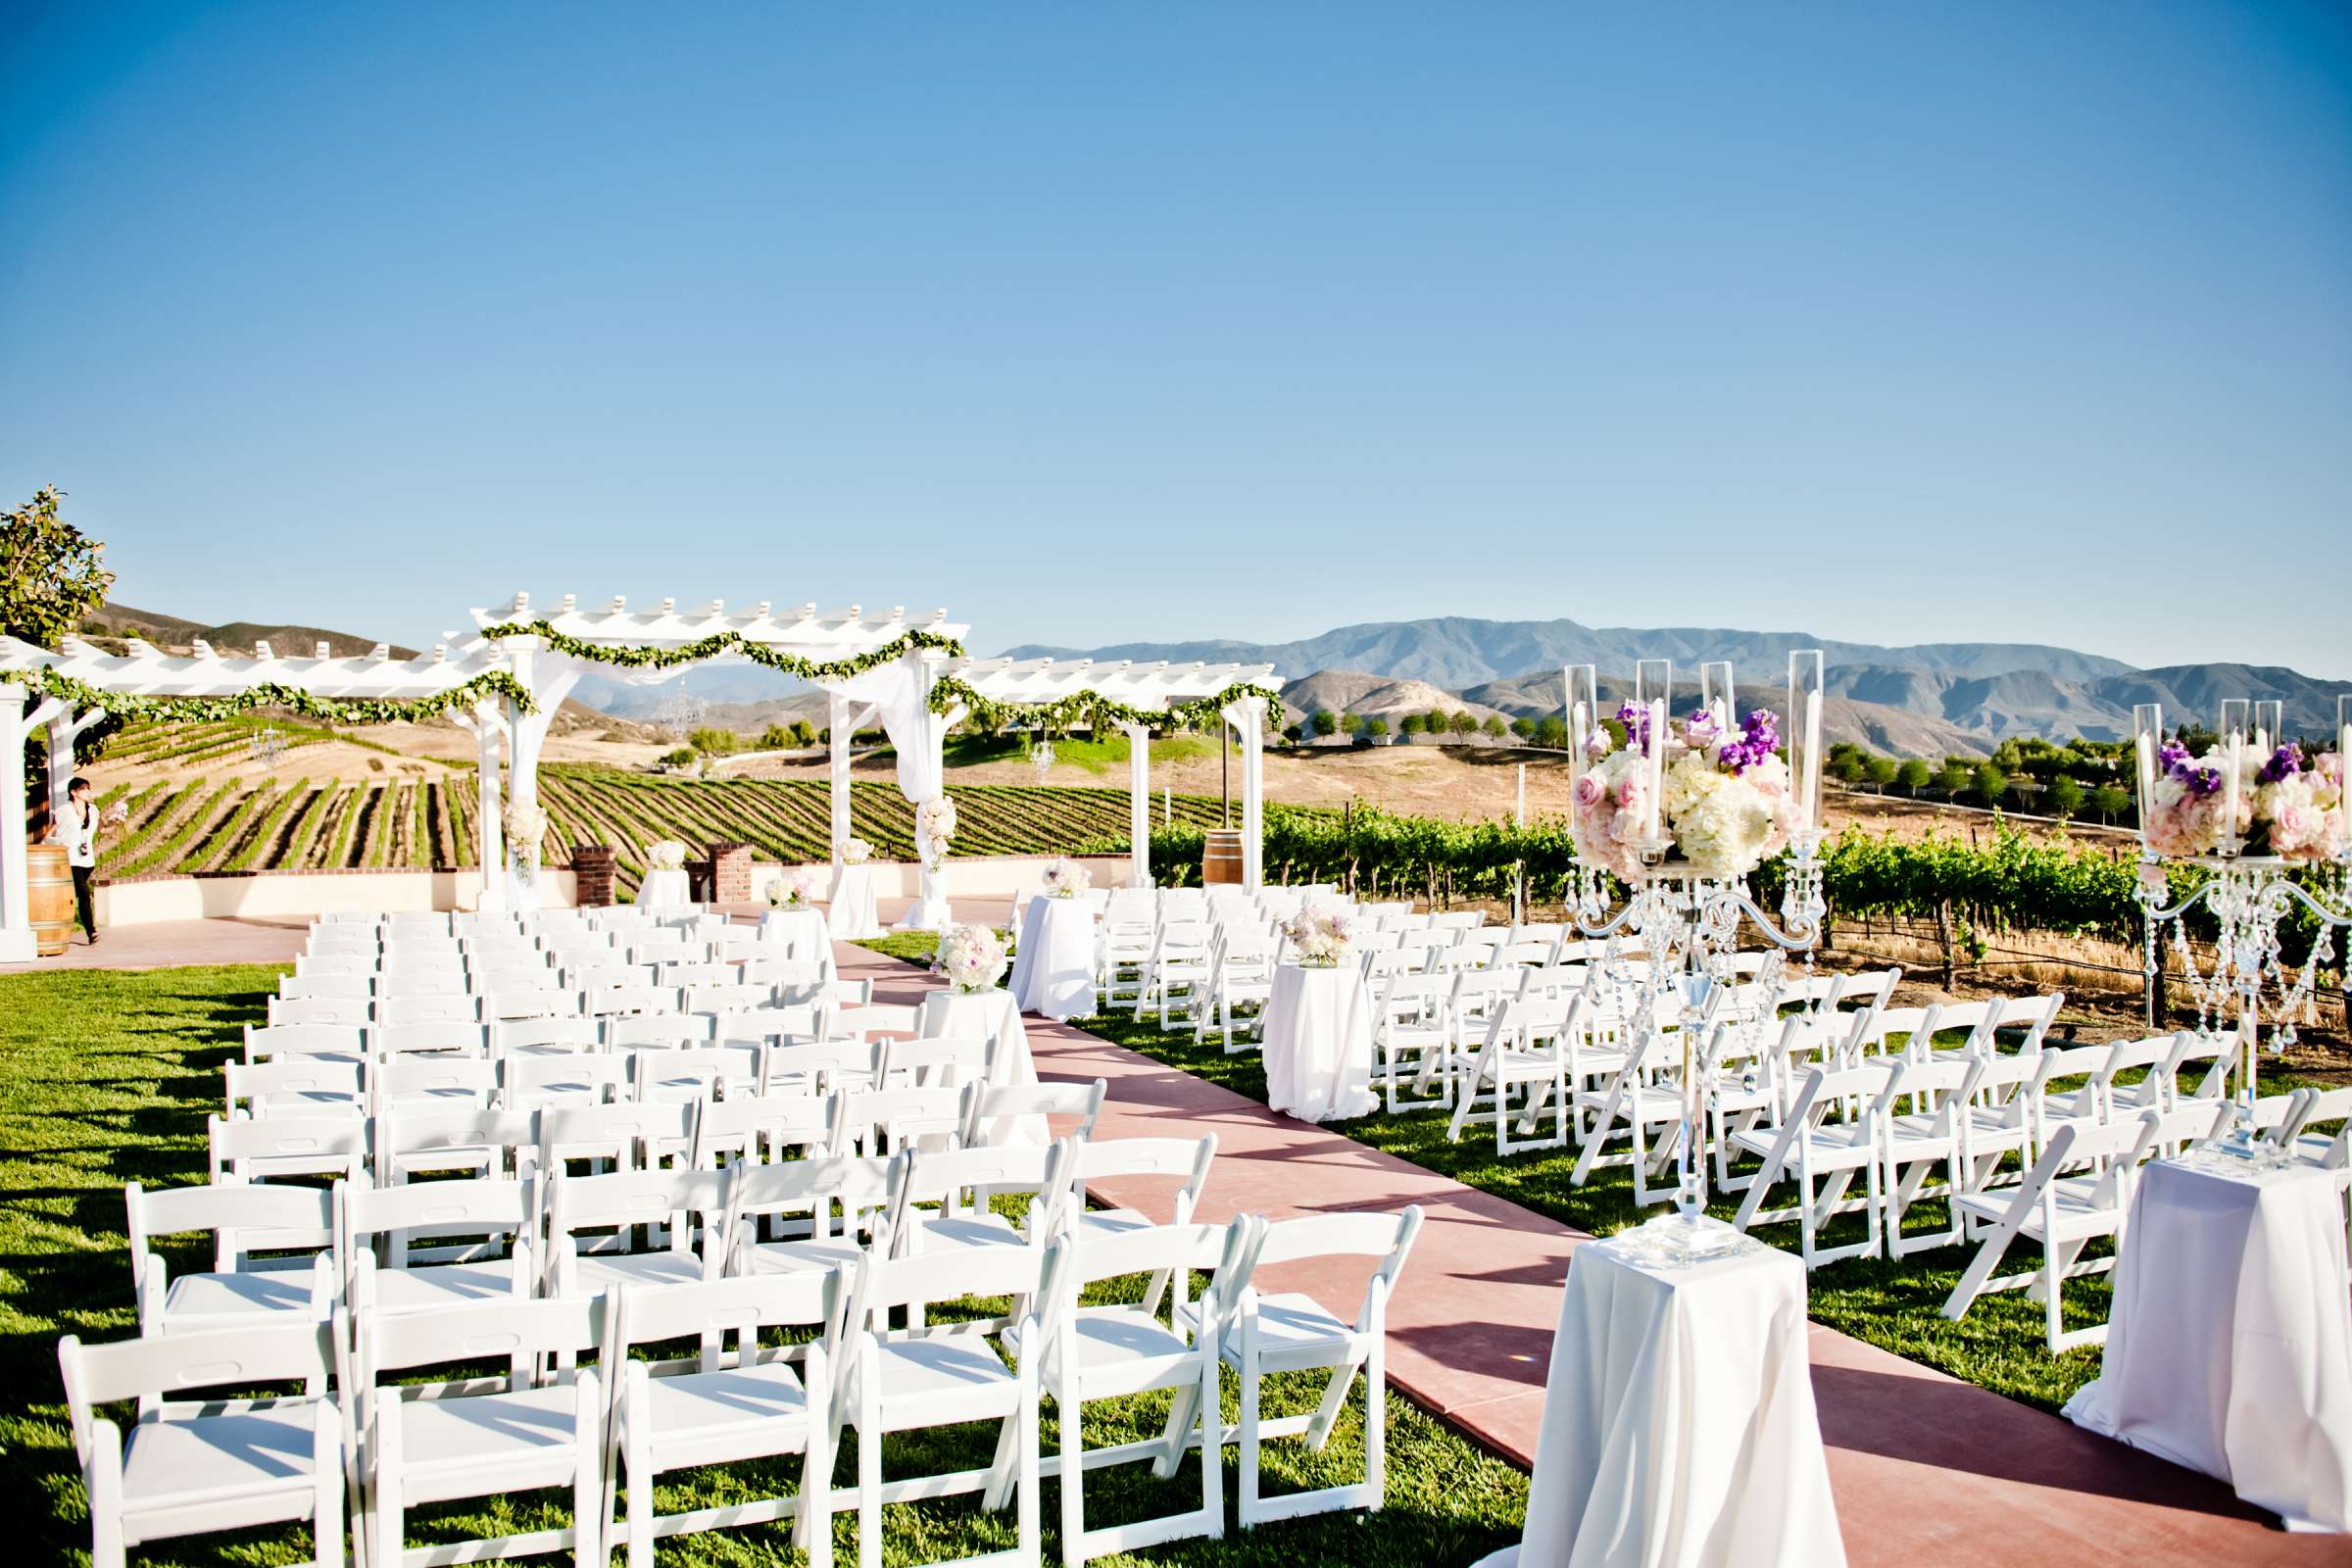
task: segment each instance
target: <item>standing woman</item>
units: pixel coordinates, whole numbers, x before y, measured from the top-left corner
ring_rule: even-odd
[[[96,861],[96,840],[103,820],[93,802],[93,791],[89,779],[76,775],[69,784],[66,809],[51,831],[65,845],[74,887],[78,921],[88,934],[88,943],[94,946],[97,939],[92,883]]]

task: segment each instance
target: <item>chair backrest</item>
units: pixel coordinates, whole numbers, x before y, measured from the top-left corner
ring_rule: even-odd
[[[313,1106],[312,1114],[324,1114],[324,1107],[318,1102],[333,1097],[350,1101],[356,1109],[362,1091],[362,1069],[359,1063],[307,1056],[287,1056],[259,1063],[230,1062],[224,1066],[225,1108],[232,1117],[243,1107],[253,1109],[257,1102],[275,1097],[300,1098]]]
[[[615,1232],[594,1240],[624,1249],[628,1231],[640,1226],[671,1226],[671,1247],[685,1247],[684,1227],[675,1222],[685,1215],[700,1215],[713,1242],[722,1244],[731,1203],[732,1170],[702,1170],[675,1166],[580,1176],[551,1170],[548,1180],[548,1233],[553,1246],[582,1242],[581,1232]]]
[[[806,1155],[825,1152],[830,1148],[834,1111],[830,1098],[800,1094],[729,1094],[726,1098],[701,1101],[695,1107],[690,1162],[705,1169],[739,1159],[782,1159],[788,1152]]]
[[[356,1177],[368,1156],[368,1127],[365,1118],[345,1114],[250,1118],[207,1117],[211,1180],[218,1186],[270,1180],[272,1175],[290,1172],[351,1174]]]
[[[585,1052],[561,1054],[516,1054],[499,1061],[501,1096],[509,1105],[525,1106],[556,1101],[580,1101],[596,1102],[624,1099],[628,1085],[628,1061],[624,1057]]]
[[[575,1018],[582,1015],[581,993],[559,988],[534,986],[520,989],[496,984],[498,976],[492,976],[480,999],[481,1014],[485,1021],[554,1017]]]
[[[480,1152],[494,1152],[493,1173],[510,1169],[520,1175],[534,1167],[538,1138],[537,1114],[531,1110],[474,1105],[440,1106],[428,1105],[406,1107],[391,1104],[375,1113],[371,1135],[376,1155],[378,1185],[395,1185],[421,1171],[478,1169]],[[445,1162],[432,1157],[444,1152],[451,1155]]]
[[[682,1010],[689,1014],[727,1015],[770,1007],[776,1001],[776,988],[771,984],[734,981],[729,970],[715,983],[686,985],[682,999]]]
[[[486,1058],[434,1055],[402,1055],[390,1057],[370,1070],[370,1088],[378,1106],[405,1097],[428,1096],[451,1100],[469,1096],[485,1105],[499,1085],[498,1064]]]
[[[1098,1079],[1086,1084],[1058,1083],[997,1086],[978,1081],[964,1086],[961,1137],[966,1147],[987,1147],[993,1127],[1015,1118],[1056,1116],[1075,1119],[1076,1125],[1064,1130],[1064,1135],[1081,1140],[1090,1139],[1106,1094],[1106,1081]]]
[[[673,1049],[710,1044],[715,1035],[713,1020],[709,1016],[672,1011],[635,1013],[608,1018],[604,1024],[604,1041],[607,1049]]]
[[[589,1015],[606,1016],[649,1014],[666,1017],[684,1016],[678,1012],[679,994],[675,989],[642,984],[629,984],[603,988],[582,988],[582,1010]]]
[[[835,1096],[838,1110],[833,1146],[844,1152],[891,1152],[925,1135],[955,1133],[961,1122],[961,1089],[953,1087],[896,1089],[852,1089]]]
[[[360,1313],[357,1324],[358,1382],[363,1394],[377,1387],[383,1373],[504,1359],[520,1367],[542,1356],[567,1358],[599,1348],[604,1334],[606,1306],[601,1295],[566,1298],[502,1300],[443,1307],[431,1312],[400,1313],[380,1309]]]
[[[904,1155],[887,1158],[822,1154],[804,1159],[742,1165],[734,1173],[727,1232],[739,1249],[755,1243],[758,1229],[749,1220],[803,1215],[810,1219],[812,1234],[821,1237],[852,1233],[867,1220],[881,1225],[899,1209],[907,1162]]]
[[[687,1152],[691,1148],[692,1105],[675,1102],[650,1103],[550,1104],[539,1115],[538,1168],[544,1174],[553,1172],[567,1159],[610,1159],[625,1167],[638,1167]]]
[[[1035,1296],[1042,1290],[1047,1248],[999,1246],[889,1257],[881,1248],[868,1248],[857,1273],[847,1321],[856,1329],[871,1331],[887,1326],[887,1314],[898,1307],[961,1299],[967,1297]],[[943,1327],[938,1333],[957,1332]]]
[[[918,1029],[919,1009],[914,1005],[892,1004],[858,1005],[836,1008],[830,1020],[836,1037],[865,1040],[876,1034],[913,1035]]]
[[[798,1077],[810,1092],[833,1093],[848,1087],[866,1088],[876,1083],[889,1043],[870,1043],[855,1040],[819,1040],[770,1047],[765,1064],[770,1087]]]
[[[144,1410],[208,1389],[249,1396],[260,1386],[299,1383],[321,1389],[336,1363],[331,1323],[284,1320],[291,1315],[275,1315],[227,1330],[138,1337],[85,1346],[75,1334],[62,1337],[57,1348],[77,1456],[88,1459],[98,1406],[137,1399]]]
[[[339,1182],[335,1188],[337,1252],[356,1273],[359,1254],[382,1242],[386,1266],[397,1269],[442,1261],[471,1261],[509,1248],[526,1257],[540,1209],[532,1181],[492,1177],[430,1181],[381,1188]],[[466,1239],[467,1245],[451,1246],[452,1239]]]
[[[480,1017],[480,999],[468,993],[447,996],[379,996],[374,1003],[373,1021],[379,1025],[401,1026],[433,1023],[476,1023]]]
[[[450,1020],[446,1021],[378,1022],[368,1030],[368,1045],[371,1058],[379,1060],[399,1055],[422,1053],[479,1056],[487,1054],[488,1028],[477,1022]]]
[[[986,1038],[922,1037],[890,1042],[887,1048],[888,1072],[894,1080],[906,1073],[909,1087],[960,1087],[985,1080],[994,1042]]]
[[[144,1278],[154,1237],[205,1231],[215,1237],[215,1268],[223,1271],[242,1271],[249,1251],[327,1248],[334,1244],[332,1202],[328,1189],[281,1184],[178,1187],[148,1191],[135,1181],[124,1188],[127,1239],[136,1276]]]
[[[1401,1271],[1423,1221],[1423,1210],[1416,1204],[1396,1213],[1354,1212],[1316,1214],[1263,1223],[1253,1247],[1250,1270],[1250,1285],[1256,1287],[1258,1270],[1305,1259],[1330,1256],[1377,1257],[1355,1324],[1360,1330],[1376,1326],[1370,1320],[1381,1308]],[[1220,1295],[1229,1288],[1220,1280]]]
[[[318,1025],[360,1026],[369,1021],[372,1005],[370,1000],[355,998],[308,998],[286,999],[271,997],[268,1003],[268,1023],[272,1026],[301,1026]]]
[[[616,1402],[622,1392],[620,1368],[628,1361],[631,1349],[692,1339],[698,1343],[702,1369],[718,1371],[725,1338],[735,1338],[735,1367],[760,1359],[762,1331],[820,1327],[820,1365],[832,1334],[842,1287],[837,1270],[760,1273],[654,1290],[623,1288],[610,1309],[602,1359]],[[808,1382],[819,1381],[813,1370]]]
[[[2015,1048],[2019,1054],[2032,1054],[2039,1052],[2065,1002],[2065,994],[2060,992],[2020,999],[1998,999],[1993,1003],[1985,1031],[1987,1040],[1991,1042],[2000,1032],[2023,1029]]]
[[[602,1044],[602,1028],[596,1020],[575,1016],[539,1016],[496,1021],[490,1026],[489,1035],[493,1056],[503,1057],[520,1052],[547,1054],[558,1051],[575,1053],[595,1052]]]
[[[372,995],[372,979],[368,974],[298,974],[281,978],[277,990],[278,997],[288,1000],[330,998],[368,1001]]]
[[[766,1004],[731,1010],[715,1018],[714,1035],[720,1042],[792,1044],[822,1039],[826,1025],[823,1005],[812,1001]]]

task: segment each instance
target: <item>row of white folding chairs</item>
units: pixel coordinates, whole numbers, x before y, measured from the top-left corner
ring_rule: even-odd
[[[363,1024],[596,1016],[642,1011],[725,1012],[771,1005],[799,1005],[840,995],[842,982],[826,982],[822,966],[790,960],[777,960],[729,979],[694,978],[694,984],[663,983],[632,973],[620,984],[602,984],[610,975],[581,976],[600,983],[574,986],[499,985],[480,991],[449,987],[402,988],[384,997],[318,994],[323,989],[289,978],[281,984],[286,994],[270,998],[266,1016],[271,1024]]]
[[[385,1298],[320,1326],[296,1310],[283,1327],[163,1336],[106,1348],[62,1341],[60,1353],[102,1562],[124,1541],[299,1518],[315,1523],[319,1561],[341,1562],[346,1506],[366,1559],[389,1566],[419,1557],[405,1542],[405,1510],[416,1502],[567,1485],[575,1513],[569,1530],[464,1544],[453,1555],[467,1560],[570,1547],[580,1561],[599,1561],[623,1538],[635,1562],[657,1536],[793,1516],[813,1562],[829,1561],[831,1514],[858,1509],[860,1563],[880,1564],[885,1502],[971,1490],[1017,1511],[1016,1563],[1039,1561],[1038,1480],[1061,1475],[1064,1562],[1222,1531],[1221,1461],[1204,1450],[1199,1509],[1090,1532],[1080,1496],[1085,1469],[1151,1458],[1170,1470],[1186,1448],[1242,1445],[1242,1524],[1381,1501],[1384,1311],[1420,1223],[1417,1208],[1400,1213],[1130,1227],[925,1250],[877,1246],[833,1268],[743,1272],[655,1285],[625,1273],[592,1295],[404,1306]],[[1358,1370],[1366,1374],[1367,1464],[1362,1482],[1261,1502],[1257,1494],[1258,1445],[1292,1434],[1319,1446]],[[657,1517],[651,1481],[658,1471],[795,1452],[808,1456],[798,1496]],[[1009,1437],[985,1470],[883,1483],[882,1432],[999,1419]],[[1261,1305],[1283,1322],[1278,1338],[1260,1331],[1259,1269],[1345,1255],[1372,1260],[1363,1302],[1350,1323],[1303,1297],[1267,1296]],[[1077,1433],[1086,1400],[1170,1388],[1179,1403],[1162,1440],[1086,1453]],[[1180,1283],[1163,1321],[1152,1306],[1080,1307],[1085,1284],[1142,1273],[1184,1281],[1192,1270],[1214,1271],[1215,1285],[1195,1303]],[[1257,1383],[1267,1372],[1324,1369],[1333,1387],[1315,1415],[1261,1422]],[[971,1322],[925,1328],[923,1308],[974,1295],[1011,1295],[1021,1321],[995,1325],[1014,1372]],[[257,1407],[167,1402],[196,1386],[303,1383],[304,1396]],[[211,1438],[223,1419],[280,1429],[310,1467]],[[494,1345],[510,1378],[415,1385],[415,1371],[479,1359]],[[230,1455],[200,1474],[124,1461],[142,1444]],[[858,1430],[858,1486],[830,1488],[832,1446],[844,1424]],[[1037,1409],[1043,1393],[1054,1395],[1063,1421],[1057,1453],[1040,1458]],[[699,1337],[699,1355],[662,1364],[631,1357],[637,1348]],[[1221,1418],[1220,1365],[1240,1374],[1242,1421],[1229,1431]],[[93,1407],[132,1397],[143,1411],[127,1442]],[[814,1331],[809,1348],[760,1351],[761,1330]],[[956,1170],[948,1184],[981,1187],[993,1169]]]
[[[777,956],[784,945],[749,927],[733,926],[706,932],[649,928],[632,933],[591,931],[544,937],[466,938],[452,942],[354,944],[310,949],[295,957],[297,975],[437,973],[515,968],[564,968],[612,963],[659,963],[738,961]]]

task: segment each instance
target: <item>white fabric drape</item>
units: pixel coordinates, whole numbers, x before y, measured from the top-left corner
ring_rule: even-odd
[[[874,890],[874,873],[868,864],[841,866],[834,874],[826,916],[831,937],[847,941],[863,941],[882,935]]]
[[[1060,1021],[1091,1013],[1094,1004],[1095,922],[1091,906],[1084,899],[1042,897],[1032,899],[1025,909],[1009,987],[1016,1006]]]
[[[691,890],[688,872],[681,869],[652,869],[646,872],[635,903],[648,908],[681,908],[691,904]]]
[[[1271,1108],[1316,1122],[1368,1115],[1379,1103],[1370,1087],[1373,1050],[1371,998],[1359,968],[1349,961],[1333,968],[1312,968],[1285,962],[1276,969],[1266,1009],[1263,1054]]]
[[[2113,1304],[2100,1377],[2077,1392],[2064,1410],[2078,1424],[2232,1484],[2239,1497],[2278,1514],[2290,1530],[2352,1530],[2352,1310],[2336,1173],[2301,1167],[2234,1177],[2168,1160],[2151,1163],[2140,1177],[2115,1271]]]
[[[833,690],[857,703],[871,703],[896,751],[898,784],[906,799],[916,804],[944,793],[943,744],[947,718],[928,708],[932,679],[930,667],[912,656],[899,658],[840,683]],[[928,865],[934,854],[917,830],[917,853],[924,860],[918,900],[899,923],[902,929],[943,929],[953,918],[939,877]]]
[[[1586,1243],[1574,1251],[1553,1347],[1522,1544],[1484,1559],[1488,1568],[1736,1568],[1762,1564],[1841,1568],[1845,1561],[1813,1397],[1806,1350],[1805,1271],[1795,1256],[1769,1249],[1678,1269],[1641,1263],[1607,1243]]]

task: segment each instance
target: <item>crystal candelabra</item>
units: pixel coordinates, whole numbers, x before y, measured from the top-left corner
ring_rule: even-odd
[[[285,735],[273,726],[266,726],[249,735],[249,749],[253,760],[267,770],[274,771],[279,764],[285,751]]]
[[[1672,665],[1664,660],[1639,662],[1628,744],[1640,746],[1647,781],[1637,794],[1645,817],[1614,868],[1627,890],[1625,903],[1612,908],[1612,879],[1580,851],[1571,919],[1590,938],[1638,937],[1645,961],[1639,975],[1638,1018],[1647,1023],[1674,1009],[1683,1050],[1675,1208],[1632,1232],[1632,1245],[1653,1259],[1678,1265],[1735,1253],[1756,1246],[1734,1228],[1708,1215],[1704,1134],[1710,1110],[1709,1079],[1721,1053],[1717,1017],[1733,989],[1743,923],[1761,933],[1774,950],[1758,979],[1769,985],[1790,953],[1810,955],[1820,939],[1827,910],[1820,858],[1819,795],[1823,666],[1818,649],[1790,653],[1787,710],[1790,728],[1785,778],[1767,768],[1759,808],[1783,810],[1790,853],[1777,920],[1753,898],[1746,871],[1710,875],[1676,855],[1679,846],[1663,808]],[[1736,732],[1731,664],[1701,665],[1701,705],[1686,733],[1724,737]],[[1580,760],[1593,751],[1598,710],[1595,670],[1588,664],[1567,671],[1571,742]],[[1747,731],[1753,767],[1772,755],[1775,737],[1769,729]]]
[[[1052,739],[1041,731],[1030,750],[1029,760],[1041,783],[1045,781],[1055,761],[1055,753]]]
[[[2281,703],[2225,701],[2215,748],[2200,759],[2179,742],[2165,742],[2161,705],[2142,705],[2134,710],[2134,746],[2142,853],[2136,894],[2144,915],[2143,962],[2152,1007],[2158,992],[2160,937],[2170,929],[2196,1005],[2198,1034],[2226,1044],[2236,1077],[2230,1132],[2206,1148],[2217,1155],[2261,1164],[2282,1159],[2284,1152],[2261,1137],[2256,1114],[2259,1057],[2267,1013],[2271,1050],[2280,1054],[2295,1042],[2297,1022],[2312,1022],[2321,971],[2334,958],[2337,928],[2352,926],[2352,817],[2344,798],[2344,759],[2352,753],[2352,696],[2338,699],[2335,753],[2307,758],[2299,744],[2285,741]],[[2285,956],[2280,931],[2299,907],[2318,925],[2312,948],[2299,969]],[[2215,928],[2212,962],[2201,968],[2188,937],[2188,916],[2201,906]],[[2172,868],[2193,869],[2202,879],[2175,904]]]

